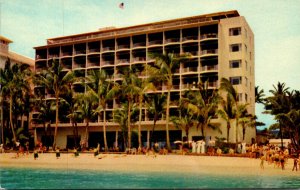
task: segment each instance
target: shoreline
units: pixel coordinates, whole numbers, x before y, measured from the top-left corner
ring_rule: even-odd
[[[92,154],[81,154],[75,158],[71,153],[62,153],[60,158],[56,160],[55,153],[41,153],[36,161],[34,159],[32,153],[23,155],[17,158],[12,158],[17,154],[13,153],[2,153],[0,156],[0,164],[2,168],[22,168],[45,169],[56,169],[102,171],[121,172],[155,172],[196,174],[215,175],[246,175],[269,176],[300,176],[300,171],[292,171],[293,164],[293,160],[289,159],[285,166],[285,170],[278,168],[274,168],[274,164],[269,165],[265,160],[263,171],[260,167],[260,159],[240,157],[197,156],[193,155],[159,155],[155,156],[139,155],[113,154],[100,154],[97,158]]]

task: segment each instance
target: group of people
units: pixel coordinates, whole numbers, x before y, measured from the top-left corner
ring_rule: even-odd
[[[192,153],[203,154],[206,152],[205,149],[205,143],[206,145],[205,141],[201,140],[196,142],[194,141],[192,141]]]

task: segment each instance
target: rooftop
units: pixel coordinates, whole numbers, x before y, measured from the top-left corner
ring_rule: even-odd
[[[161,30],[165,28],[168,28],[187,25],[203,23],[208,22],[216,22],[221,19],[225,18],[236,17],[240,16],[237,10],[231,10],[233,11],[220,12],[195,16],[181,18],[163,21],[144,24],[138,25],[119,28],[113,27],[109,27],[101,28],[101,30],[85,33],[60,37],[52,38],[47,39],[47,46],[51,46],[53,46],[66,43],[81,42],[87,41],[92,39],[101,38],[108,38],[114,36],[118,36],[127,35],[133,33],[138,33],[138,32],[142,33],[146,31],[152,31]],[[39,46],[33,48],[36,49],[42,48],[46,46]]]

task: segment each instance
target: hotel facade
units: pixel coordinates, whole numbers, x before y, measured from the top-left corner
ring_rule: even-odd
[[[188,53],[192,56],[189,61],[181,64],[175,72],[173,80],[173,87],[171,95],[170,115],[175,114],[179,111],[176,102],[182,96],[183,92],[189,89],[196,89],[196,84],[201,81],[207,81],[209,89],[218,89],[222,77],[229,79],[239,94],[239,102],[249,104],[248,113],[255,115],[255,110],[254,43],[254,34],[244,18],[236,10],[196,16],[126,27],[119,28],[111,27],[104,28],[94,32],[47,39],[47,45],[36,47],[35,72],[38,73],[48,68],[48,63],[55,59],[59,61],[66,72],[70,70],[74,71],[77,76],[84,77],[89,75],[91,70],[105,70],[114,82],[119,82],[123,79],[119,76],[119,69],[133,65],[140,67],[149,64],[153,64],[155,60],[149,57],[149,53],[170,53],[179,54]],[[118,124],[114,122],[114,110],[121,107],[115,99],[107,103],[107,135],[108,147],[112,147],[116,142],[120,142],[121,130]],[[61,148],[72,148],[74,139],[72,124],[66,116],[59,124],[58,129],[57,145]],[[89,147],[95,147],[99,141],[103,147],[103,117],[96,117],[90,122],[89,133]],[[146,108],[143,108],[142,127],[142,140],[145,146],[149,140],[149,135],[154,121],[148,116]],[[222,134],[217,131],[206,129],[206,140],[218,137],[226,137],[227,131],[226,122],[220,118],[216,118],[211,121],[220,127]],[[157,123],[156,132],[156,140],[163,146],[166,137],[165,132],[166,117],[162,116]],[[170,122],[170,141],[182,140],[185,135],[184,131],[177,128]],[[37,140],[44,141],[44,129],[41,124],[32,124]],[[189,140],[197,140],[201,135],[201,130],[194,127],[189,131]],[[247,128],[245,140],[248,144],[256,136],[256,132],[255,128]],[[235,142],[236,136],[235,122],[231,122],[229,142]],[[72,87],[75,92],[84,93],[86,89],[79,84],[74,83]],[[79,136],[83,139],[85,135],[85,126],[83,122],[78,124],[79,130]],[[162,85],[158,90],[151,93],[167,93],[167,88]],[[51,123],[50,135],[54,135],[55,119]],[[53,100],[53,94],[45,93],[45,100]],[[45,91],[42,87],[36,86],[34,92]],[[242,128],[238,130],[239,141],[242,141]],[[137,131],[137,122],[133,124],[133,131]],[[141,77],[145,77],[142,72],[137,74]],[[32,112],[33,119],[36,113]]]

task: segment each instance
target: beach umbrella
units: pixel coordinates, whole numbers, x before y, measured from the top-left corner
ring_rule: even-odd
[[[180,141],[174,141],[174,144],[182,144],[184,142]]]

